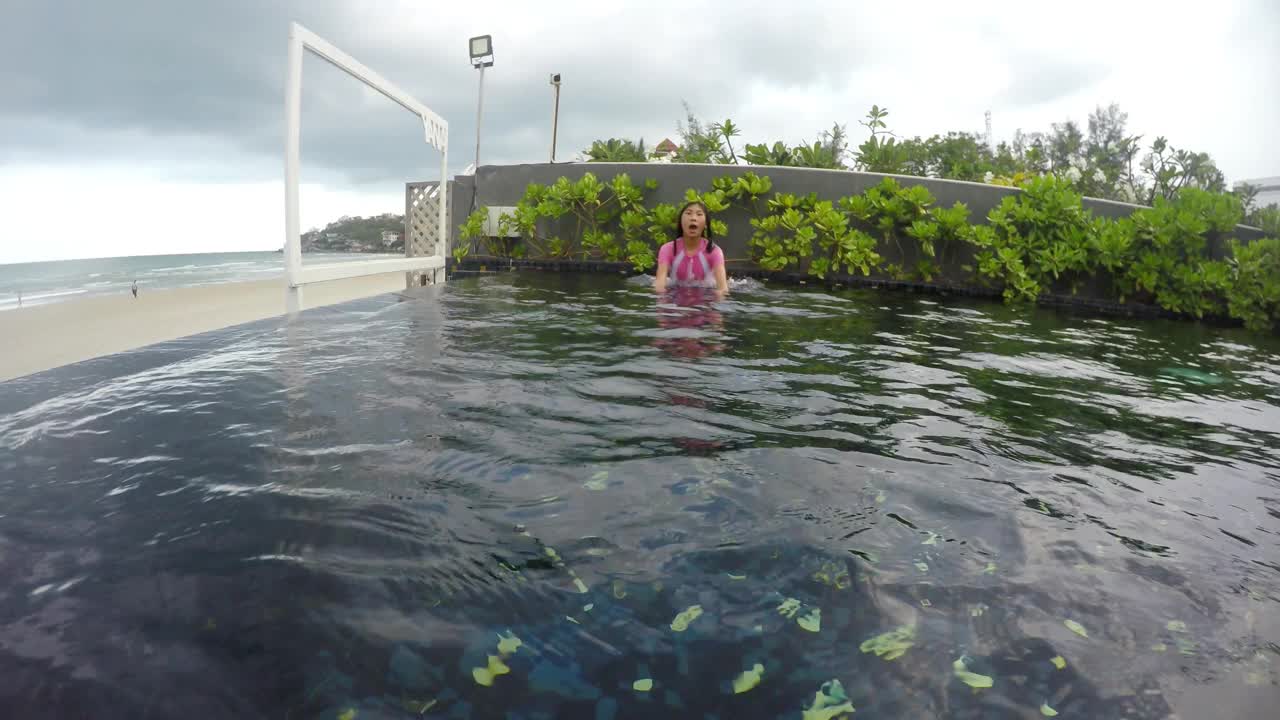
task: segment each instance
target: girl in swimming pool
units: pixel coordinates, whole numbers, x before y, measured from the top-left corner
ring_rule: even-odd
[[[723,252],[712,240],[707,209],[703,203],[695,201],[686,204],[681,210],[676,230],[677,238],[668,243],[664,243],[659,251],[657,272],[654,283],[654,290],[659,293],[664,292],[670,287],[702,287],[715,289],[717,296],[722,297],[728,289]]]

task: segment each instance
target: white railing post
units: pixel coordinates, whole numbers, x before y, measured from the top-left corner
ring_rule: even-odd
[[[284,257],[286,288],[286,311],[291,314],[299,312],[302,304],[302,290],[299,284],[299,275],[301,267],[301,251],[299,205],[299,166],[300,144],[301,86],[303,45],[298,33],[299,26],[294,22],[290,27],[288,45],[288,60],[285,99],[286,130],[285,141],[285,235]]]
[[[447,223],[448,204],[449,198],[447,184],[447,149],[442,151],[440,183],[439,216],[439,226],[440,248],[438,252],[445,260],[446,265],[439,271],[440,275],[433,274],[433,282],[439,282],[441,276],[447,282],[447,260],[450,256],[451,249]]]

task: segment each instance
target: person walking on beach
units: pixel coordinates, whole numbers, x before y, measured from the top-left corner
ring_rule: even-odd
[[[138,291],[137,282],[135,278],[132,285],[131,291],[134,298],[136,299],[138,295]]]

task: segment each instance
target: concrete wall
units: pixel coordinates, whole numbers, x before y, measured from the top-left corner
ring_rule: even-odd
[[[823,199],[833,200],[860,193],[878,184],[885,177],[893,177],[904,185],[923,185],[934,195],[937,206],[948,207],[960,201],[970,209],[970,222],[983,222],[990,211],[1007,196],[1021,191],[1017,189],[979,183],[850,171],[781,167],[757,167],[722,165],[641,163],[541,163],[534,164],[481,167],[478,172],[477,205],[514,205],[523,195],[526,186],[532,182],[550,184],[563,175],[574,181],[589,171],[605,182],[625,171],[637,185],[650,178],[658,180],[659,188],[647,196],[646,204],[664,202],[681,205],[686,189],[710,190],[713,179],[726,175],[738,175],[750,171],[770,177],[774,191],[803,195],[813,192]],[[728,238],[717,238],[728,258],[746,258],[751,228],[745,211],[735,208],[716,216],[729,226]],[[470,206],[474,177],[456,177],[452,229],[456,240],[457,227],[468,214],[462,210]],[[1083,204],[1096,215],[1111,218],[1126,217],[1141,206],[1086,197]],[[1263,235],[1257,229],[1241,226],[1236,234],[1243,240],[1253,240]]]

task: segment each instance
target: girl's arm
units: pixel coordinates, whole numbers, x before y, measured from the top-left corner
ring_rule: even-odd
[[[660,293],[665,292],[670,267],[670,263],[666,263],[659,261],[653,287],[655,292]]]
[[[722,259],[715,267],[713,271],[716,283],[716,292],[718,296],[722,297],[728,292],[727,275],[724,261]]]

